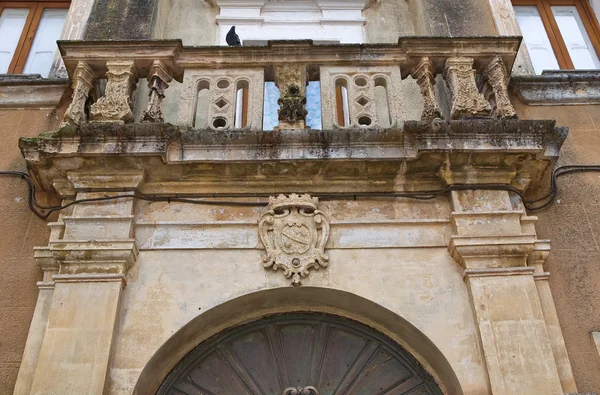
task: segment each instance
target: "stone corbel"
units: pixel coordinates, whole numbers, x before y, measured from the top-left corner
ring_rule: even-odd
[[[79,125],[86,121],[85,106],[89,96],[90,92],[93,87],[96,80],[96,75],[88,64],[80,61],[78,64],[74,74],[74,80],[72,86],[73,92],[71,102],[64,116],[63,125]]]
[[[489,101],[494,104],[492,115],[498,118],[504,119],[511,118],[517,118],[516,112],[509,98],[507,85],[508,73],[501,57],[497,56],[486,66],[483,72],[487,82],[483,92]]]
[[[475,71],[473,68],[474,59],[463,57],[453,57],[447,59],[444,76],[452,97],[451,102],[451,113],[450,115],[452,119],[458,119],[471,116],[490,116],[491,107],[489,103],[479,91],[476,84],[475,75]]]
[[[169,84],[172,80],[172,74],[164,63],[159,61],[154,61],[148,77],[148,85],[150,90],[147,107],[142,116],[141,122],[151,122],[164,123],[164,120],[162,110],[162,102],[165,96],[164,91],[168,88]]]
[[[133,119],[133,114],[131,106],[131,95],[134,89],[137,78],[133,61],[111,61],[106,64],[108,71],[106,72],[107,80],[107,84],[105,92],[105,96],[100,98],[97,103],[93,104],[91,108],[91,116],[93,121],[106,122],[131,122]]]
[[[434,67],[433,62],[428,58],[426,57],[421,59],[415,70],[413,71],[412,76],[420,87],[423,99],[423,106],[424,108],[422,113],[421,120],[425,121],[429,121],[442,118],[441,110],[440,110],[435,93],[434,85],[435,85]]]
[[[298,64],[278,65],[274,66],[275,76],[275,82],[280,91],[280,98],[278,101],[280,108],[278,112],[279,124],[279,129],[304,129],[306,119],[307,111],[305,107],[306,103],[307,65]]]

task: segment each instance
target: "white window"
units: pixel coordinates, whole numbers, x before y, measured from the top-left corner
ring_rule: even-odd
[[[514,7],[518,22],[537,74],[541,74],[543,70],[574,69],[600,69],[600,61],[598,55],[600,48],[600,30],[595,13],[587,0],[513,0]]]
[[[50,72],[57,49],[56,41],[60,38],[70,2],[0,2],[0,73],[17,74],[39,74],[46,78]]]

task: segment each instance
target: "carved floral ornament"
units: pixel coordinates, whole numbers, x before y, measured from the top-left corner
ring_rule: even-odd
[[[303,388],[301,387],[296,388],[292,387],[288,388],[284,390],[282,395],[319,395],[318,391],[315,387],[309,386]]]
[[[259,220],[259,234],[266,251],[262,258],[265,268],[282,269],[286,278],[291,278],[294,286],[301,286],[301,280],[309,275],[309,271],[312,267],[317,270],[328,266],[328,257],[324,251],[325,245],[328,241],[330,228],[327,216],[322,212],[318,210],[318,199],[307,195],[292,194],[288,196],[269,197],[269,204]]]

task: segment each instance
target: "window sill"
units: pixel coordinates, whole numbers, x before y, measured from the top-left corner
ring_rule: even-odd
[[[69,79],[43,78],[39,75],[0,74],[0,109],[35,108],[56,108],[59,104],[62,97],[65,91],[69,86]]]
[[[542,75],[520,76],[513,76],[511,79],[511,86],[512,90],[525,104],[532,105],[569,105],[600,104],[600,70],[562,70],[560,71],[544,71]]]

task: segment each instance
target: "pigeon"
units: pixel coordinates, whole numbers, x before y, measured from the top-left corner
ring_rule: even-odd
[[[226,41],[229,46],[240,46],[241,42],[239,37],[236,33],[235,30],[235,26],[232,26],[226,36]]]

